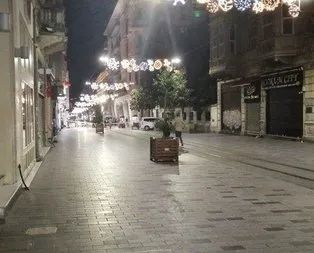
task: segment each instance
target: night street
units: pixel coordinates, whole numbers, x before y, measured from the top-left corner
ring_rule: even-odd
[[[185,146],[180,152],[179,165],[157,164],[149,161],[149,136],[157,133],[134,131],[123,129],[105,130],[105,134],[96,134],[95,129],[87,128],[62,129],[55,147],[49,152],[28,191],[23,191],[10,211],[5,224],[0,227],[0,252],[29,252],[33,253],[46,252],[100,252],[184,252],[191,253],[197,252],[296,253],[313,252],[314,226],[314,206],[313,191],[305,187],[313,188],[313,177],[310,173],[313,162],[312,152],[314,144],[268,139],[256,139],[251,137],[207,134],[184,134]],[[298,186],[303,183],[307,187]]]

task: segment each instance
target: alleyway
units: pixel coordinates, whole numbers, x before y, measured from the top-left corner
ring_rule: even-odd
[[[180,166],[155,164],[149,160],[148,136],[154,134],[123,130],[106,131],[104,135],[96,134],[93,129],[64,129],[58,138],[59,142],[49,153],[30,187],[31,191],[22,193],[9,213],[5,224],[0,226],[0,252],[63,253],[82,252],[87,253],[122,252],[184,252],[188,253],[205,252],[212,253],[233,252],[256,253],[297,253],[314,252],[314,200],[312,187],[311,160],[311,145],[291,142],[262,141],[259,147],[254,139],[242,139],[238,137],[225,137],[219,141],[216,135],[210,143],[203,135],[186,136],[186,151],[180,157]],[[235,152],[236,146],[243,146],[243,140],[248,142],[247,149],[240,154]],[[262,167],[284,171],[286,174],[264,169]],[[274,146],[274,151],[269,150],[269,146]],[[282,145],[292,145],[290,149]],[[298,174],[294,180],[292,174]],[[252,153],[256,158],[249,158]],[[256,169],[252,163],[257,163]],[[304,183],[306,187],[298,186]]]

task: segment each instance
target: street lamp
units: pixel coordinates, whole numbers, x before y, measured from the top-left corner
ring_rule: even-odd
[[[86,83],[85,81],[85,85],[91,85],[91,82],[87,81]]]
[[[101,56],[99,59],[100,61],[104,63],[108,62],[109,58],[105,56]]]
[[[171,61],[173,64],[180,64],[181,63],[181,59],[178,57],[173,58]]]

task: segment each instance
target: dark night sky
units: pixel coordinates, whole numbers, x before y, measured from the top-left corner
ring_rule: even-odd
[[[68,33],[68,47],[67,54],[68,66],[71,84],[71,97],[77,97],[84,86],[85,81],[89,80],[92,75],[97,73],[101,68],[98,59],[103,50],[104,38],[103,33],[106,27],[106,23],[109,19],[117,0],[66,0],[66,22]]]

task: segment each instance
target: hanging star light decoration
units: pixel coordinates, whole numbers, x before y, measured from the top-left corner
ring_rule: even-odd
[[[209,13],[216,13],[219,9],[225,12],[230,11],[233,7],[240,11],[244,11],[250,9],[256,13],[260,13],[264,11],[273,11],[282,4],[286,4],[290,10],[289,13],[292,17],[297,17],[300,13],[301,4],[301,0],[195,0],[200,4],[206,5],[206,9],[207,9]]]
[[[233,7],[233,0],[218,0],[219,7],[224,11],[226,12],[232,9]]]
[[[252,0],[234,0],[234,5],[236,9],[240,11],[244,11],[251,8],[252,4]]]
[[[256,14],[259,13],[263,12],[264,8],[264,5],[261,0],[255,0],[253,4],[252,9]]]
[[[279,5],[281,1],[282,0],[263,0],[263,2],[265,10],[270,11],[272,11],[276,9]]]
[[[217,1],[218,0],[207,0],[206,9],[207,9],[209,13],[216,13],[219,9],[219,5]]]
[[[300,7],[295,4],[294,4],[290,5],[290,6],[288,11],[291,16],[295,18],[299,16],[300,12]]]

